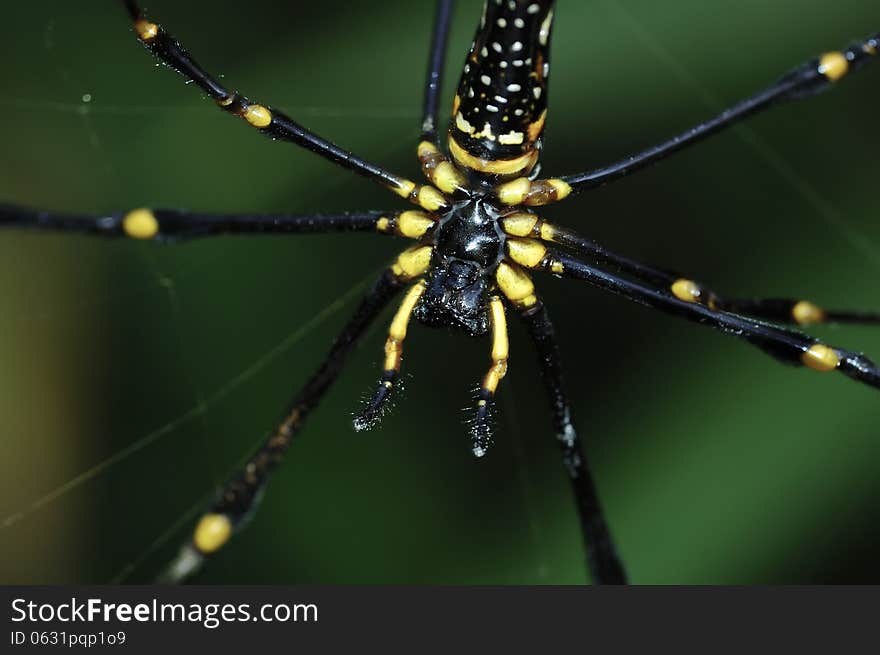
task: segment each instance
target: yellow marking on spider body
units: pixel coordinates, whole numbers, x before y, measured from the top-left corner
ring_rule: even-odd
[[[376,225],[377,231],[383,232],[387,232],[391,226],[391,222],[389,218],[385,217],[378,218]]]
[[[456,127],[461,131],[469,135],[473,134],[477,129],[465,119],[463,115],[460,112],[454,115],[457,117],[455,119]]]
[[[840,363],[840,359],[834,349],[820,343],[816,343],[801,355],[801,359],[804,365],[815,370],[822,372],[834,371]]]
[[[529,142],[535,142],[538,138],[543,130],[547,115],[547,110],[545,109],[541,114],[536,121],[530,124],[527,129]]]
[[[520,306],[527,307],[534,305],[538,300],[534,292],[534,285],[530,277],[517,265],[501,261],[496,271],[496,280],[501,290],[510,301]]]
[[[531,151],[515,158],[502,160],[487,160],[469,154],[451,135],[448,140],[449,149],[453,158],[459,165],[481,173],[497,175],[513,175],[530,171],[537,161],[538,154],[536,150]]]
[[[509,352],[509,343],[505,311],[502,301],[497,297],[493,297],[489,304],[492,328],[492,349],[491,354],[492,366],[484,378],[482,385],[484,389],[494,394],[501,379],[506,375]]]
[[[231,105],[235,100],[236,96],[234,93],[230,95],[220,99],[215,102],[221,107],[227,107]]]
[[[127,236],[131,238],[144,240],[154,238],[159,232],[159,224],[152,210],[145,208],[140,208],[127,213],[124,217],[122,223],[123,230]]]
[[[423,274],[429,267],[432,251],[432,246],[416,246],[405,251],[399,255],[392,267],[393,274],[402,279],[407,280]]]
[[[384,370],[388,371],[393,370],[399,372],[403,349],[402,344],[406,337],[408,325],[413,311],[419,299],[424,292],[426,285],[425,281],[420,281],[411,288],[404,298],[390,325],[387,339],[385,345],[385,355]]]
[[[682,301],[694,303],[699,301],[702,291],[699,285],[691,280],[683,279],[678,279],[671,285],[670,289],[677,298]]]
[[[480,132],[476,132],[471,135],[473,139],[478,139],[483,138],[487,139],[491,141],[495,141],[498,139],[493,132],[491,126],[489,122],[485,122],[483,128]]]
[[[531,181],[526,178],[522,177],[515,180],[508,182],[497,187],[496,192],[499,199],[503,204],[512,205],[518,205],[523,203],[531,188]]]
[[[509,255],[513,261],[528,268],[537,268],[545,258],[547,250],[546,246],[538,240],[532,239],[512,238],[507,240],[506,244]]]
[[[863,51],[868,54],[872,56],[876,55],[877,53],[877,48],[871,44],[866,42],[863,46]]]
[[[134,26],[139,38],[145,42],[151,41],[153,39],[159,34],[159,27],[157,24],[142,18],[136,20]]]
[[[558,275],[562,275],[564,273],[565,269],[564,265],[560,262],[555,260],[551,263],[550,268],[551,272]]]
[[[215,513],[208,513],[201,518],[194,531],[193,538],[193,543],[197,550],[205,554],[209,554],[217,551],[228,541],[232,534],[232,524],[230,520],[226,515]]]
[[[397,219],[397,232],[402,236],[415,239],[420,238],[434,225],[435,221],[425,213],[413,210],[402,212]]]
[[[794,305],[791,311],[792,316],[797,323],[801,325],[806,325],[820,323],[825,320],[825,312],[818,306],[808,301],[800,301]]]
[[[272,121],[272,113],[265,107],[258,104],[251,104],[245,110],[243,116],[248,123],[253,126],[259,128],[264,128],[269,126]]]
[[[523,132],[515,131],[511,131],[511,132],[504,134],[499,135],[498,139],[500,144],[507,145],[518,145],[523,143],[525,139],[525,136]]]
[[[501,221],[503,230],[510,236],[524,237],[531,236],[538,222],[538,217],[533,214],[525,212],[518,212],[505,217]]]
[[[453,115],[456,115],[460,106],[461,102],[461,97],[457,94],[456,94],[453,101],[452,112]]]
[[[849,63],[844,53],[837,51],[824,54],[820,59],[819,64],[818,71],[832,82],[836,82],[846,75],[849,69]]]

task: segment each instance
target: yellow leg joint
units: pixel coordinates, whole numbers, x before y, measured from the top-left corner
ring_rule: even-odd
[[[543,261],[547,253],[547,247],[540,241],[533,239],[511,238],[506,241],[507,252],[512,260],[516,263],[531,269],[538,268]]]
[[[702,292],[701,287],[693,281],[685,279],[677,279],[671,286],[672,293],[680,300],[693,303],[699,302]]]
[[[417,154],[423,171],[427,178],[444,193],[450,194],[460,189],[466,188],[466,179],[434,144],[424,140],[418,145]]]
[[[420,281],[411,288],[406,295],[392,321],[389,331],[389,336],[399,341],[403,341],[406,337],[407,329],[411,315],[419,299],[424,292],[426,285],[424,281]]]
[[[420,238],[425,235],[428,230],[434,226],[435,222],[429,215],[419,211],[405,211],[400,214],[397,219],[397,233],[405,237],[416,239]]]
[[[507,365],[509,353],[509,344],[505,311],[502,301],[497,296],[490,299],[490,310],[493,336],[491,357],[492,361],[492,366],[483,381],[482,388],[493,394],[496,392],[498,385],[507,372]]]
[[[412,314],[419,299],[425,291],[426,285],[425,281],[420,281],[411,287],[392,320],[385,346],[385,358],[384,371],[399,371],[403,352],[403,343],[406,337],[408,327]]]
[[[396,261],[392,266],[392,271],[394,275],[403,280],[408,280],[419,276],[425,273],[429,267],[432,253],[432,246],[416,246],[405,251],[399,255]]]
[[[150,209],[140,208],[127,213],[123,218],[122,225],[123,230],[126,235],[131,238],[144,240],[154,238],[159,232],[159,224],[154,213]]]
[[[569,196],[572,190],[569,184],[562,180],[555,178],[533,182],[529,193],[524,202],[526,205],[535,206],[545,205],[554,202],[560,201]]]
[[[826,372],[835,370],[840,362],[839,355],[831,348],[823,344],[816,343],[803,353],[801,357],[803,364],[808,367],[821,372]]]
[[[558,178],[542,180],[531,181],[526,178],[520,178],[498,186],[495,191],[502,204],[515,205],[541,206],[562,200],[569,196],[572,190],[569,184]]]
[[[397,182],[397,185],[391,188],[396,194],[405,199],[409,199],[416,187],[416,184],[409,180],[404,179]]]
[[[530,307],[538,301],[534,291],[534,285],[528,274],[515,264],[501,261],[496,271],[496,281],[503,294],[513,303],[522,307]]]
[[[142,18],[135,22],[134,26],[138,36],[143,42],[149,42],[157,36],[159,32],[159,26],[155,23],[154,23]]]
[[[534,232],[539,220],[536,215],[526,212],[516,212],[501,219],[502,228],[507,235],[521,237],[533,236]]]
[[[531,188],[531,181],[523,177],[498,186],[495,191],[501,203],[512,206],[523,204]]]
[[[230,520],[226,515],[213,513],[208,513],[203,516],[196,527],[193,536],[193,544],[199,551],[205,554],[209,554],[218,550],[228,541],[232,534],[232,524]]]
[[[818,71],[832,82],[836,82],[847,74],[849,67],[849,63],[845,56],[842,52],[836,51],[824,54],[820,59],[819,64]]]
[[[269,126],[272,122],[273,118],[271,113],[266,107],[256,104],[248,106],[245,110],[243,116],[248,123],[253,126],[259,128],[264,128]]]
[[[825,320],[825,312],[818,306],[808,301],[800,301],[794,305],[791,311],[793,319],[800,325],[807,325],[821,323]]]
[[[445,196],[432,186],[420,186],[416,194],[416,201],[419,206],[429,211],[436,211],[445,208],[449,206]]]
[[[539,235],[542,240],[547,241],[555,241],[558,233],[559,233],[559,229],[553,225],[546,222],[542,222],[540,228]]]

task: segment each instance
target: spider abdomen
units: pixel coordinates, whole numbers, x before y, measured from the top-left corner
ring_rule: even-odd
[[[466,61],[454,102],[449,131],[449,147],[456,164],[468,173],[500,179],[528,173],[536,164],[541,146],[541,137],[546,115],[550,35],[553,18],[553,0],[517,0],[504,2],[488,0],[482,19]]]

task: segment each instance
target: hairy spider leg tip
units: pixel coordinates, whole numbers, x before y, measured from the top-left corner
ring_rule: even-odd
[[[469,427],[472,441],[472,451],[475,457],[480,458],[485,456],[493,441],[493,422],[495,404],[493,393],[485,389],[480,389],[475,411]]]
[[[365,407],[353,420],[353,428],[358,432],[369,430],[376,426],[382,417],[383,410],[387,408],[387,403],[395,387],[395,381],[397,376],[394,371],[386,371],[379,383],[377,388]]]

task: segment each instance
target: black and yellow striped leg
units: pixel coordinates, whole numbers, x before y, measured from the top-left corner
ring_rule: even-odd
[[[491,321],[492,334],[491,367],[485,376],[478,392],[475,414],[471,425],[472,451],[476,457],[484,456],[492,442],[492,419],[494,412],[495,395],[499,384],[507,371],[509,352],[509,344],[505,308],[499,296],[493,296],[489,302],[489,310]]]
[[[198,522],[191,538],[166,570],[162,578],[164,582],[181,582],[197,571],[206,557],[220,549],[238,529],[242,528],[253,512],[274,468],[281,463],[287,450],[309,412],[315,409],[326,392],[341,372],[348,355],[373,321],[400,289],[400,277],[392,271],[387,271],[380,278],[358,307],[355,313],[337,337],[324,361],[290,404],[284,418],[238,474],[231,478],[219,492],[215,501]]]
[[[635,302],[699,323],[710,326],[743,339],[782,362],[799,366],[805,366],[818,371],[838,371],[869,386],[880,388],[880,370],[871,360],[859,353],[827,345],[816,339],[799,332],[753,318],[711,308],[701,304],[682,300],[665,289],[653,288],[608,272],[555,250],[548,249],[545,258],[534,266],[566,277],[583,280],[594,286],[623,296]]]
[[[645,265],[610,251],[593,241],[585,238],[568,229],[546,222],[530,212],[516,212],[502,218],[502,228],[509,237],[506,248],[512,259],[528,267],[542,260],[546,253],[548,243],[558,244],[598,263],[612,266],[615,270],[668,290],[680,300],[702,304],[710,308],[757,317],[776,322],[803,325],[823,323],[880,323],[880,312],[826,310],[807,300],[801,299],[738,299],[726,298],[699,283],[672,272]]]
[[[109,237],[124,237],[142,240],[171,241],[220,235],[299,234],[338,232],[375,232],[418,240],[430,234],[437,224],[437,218],[430,214],[419,210],[350,212],[335,214],[297,215],[203,214],[178,210],[141,208],[125,212],[116,212],[104,215],[90,215],[59,213],[18,206],[0,204],[0,228],[70,232]]]
[[[375,392],[364,408],[353,422],[354,428],[359,431],[373,428],[380,418],[384,407],[393,390],[399,374],[402,357],[402,348],[410,319],[417,303],[425,289],[425,281],[420,279],[412,286],[402,302],[392,321],[386,341],[383,374]],[[401,281],[407,281],[419,278],[428,270],[433,250],[430,245],[417,245],[401,253],[390,270]]]
[[[828,52],[794,69],[767,88],[725,110],[715,117],[697,125],[659,144],[628,156],[606,166],[581,173],[548,180],[535,180],[530,183],[524,178],[498,188],[498,197],[506,204],[544,205],[562,199],[571,193],[598,187],[631,174],[699,142],[740,121],[775,105],[808,97],[828,88],[845,76],[876,58],[880,49],[880,32],[839,51]]]
[[[400,371],[403,352],[403,344],[406,337],[408,326],[417,303],[426,289],[426,284],[424,280],[419,280],[410,289],[404,298],[390,325],[384,349],[385,355],[383,373],[376,390],[366,405],[353,421],[354,428],[358,431],[371,429],[377,423],[398,379]]]
[[[373,211],[353,213],[301,215],[204,214],[178,210],[141,208],[125,212],[116,212],[103,215],[90,215],[59,213],[17,206],[0,204],[0,228],[72,232],[108,237],[124,237],[142,240],[169,241],[221,235],[288,234],[339,232],[380,232],[420,238],[436,223],[428,214],[415,211],[405,212],[395,211],[389,212]]]
[[[359,157],[311,132],[281,112],[261,104],[253,103],[246,97],[226,88],[197,63],[181,44],[158,24],[148,20],[138,3],[133,0],[121,0],[132,20],[139,39],[150,52],[165,64],[192,82],[216,102],[221,109],[242,118],[250,125],[271,138],[295,143],[345,168],[375,181],[423,208],[432,211],[448,208],[448,202],[438,190],[426,185],[418,185]]]
[[[538,353],[538,359],[551,407],[557,439],[563,454],[563,459],[574,493],[587,555],[587,565],[594,582],[598,584],[627,584],[627,578],[623,565],[618,555],[602,511],[598,496],[580,440],[572,422],[570,405],[565,387],[562,365],[553,325],[542,302],[537,303],[522,311],[521,315]]]
[[[828,310],[818,306],[811,301],[800,299],[732,299],[715,296],[714,304],[716,308],[733,313],[749,315],[781,323],[792,323],[804,326],[815,324],[827,323],[880,324],[880,312]],[[685,287],[685,293],[693,295],[691,281],[678,279],[672,286]],[[698,295],[702,298],[705,294],[712,300],[714,292],[704,290],[697,283],[692,284],[698,289]]]

